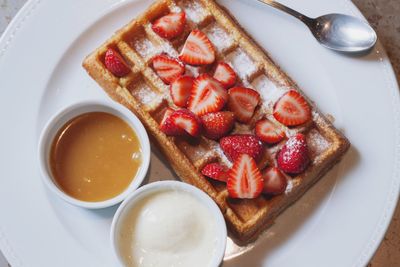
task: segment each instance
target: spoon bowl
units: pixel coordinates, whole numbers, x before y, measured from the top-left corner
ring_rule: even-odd
[[[366,22],[355,17],[342,14],[329,14],[318,17],[314,19],[309,17],[274,0],[257,0],[260,2],[276,8],[293,16],[305,23],[308,27],[316,39],[324,46],[330,49],[343,52],[362,52],[371,49],[375,44],[377,40],[377,35],[373,28]]]
[[[315,38],[324,46],[334,50],[346,52],[358,52],[367,50],[374,46],[377,40],[377,36],[375,32],[369,24],[357,18],[342,14],[328,14],[312,20],[312,24],[308,25]]]

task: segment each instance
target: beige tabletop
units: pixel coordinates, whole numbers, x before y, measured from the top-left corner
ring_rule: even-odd
[[[372,25],[377,31],[380,40],[384,45],[393,65],[398,81],[400,81],[400,0],[353,0],[353,1]],[[368,267],[400,267],[400,205],[398,205],[392,221],[383,241]],[[0,0],[0,34],[3,32],[6,26],[19,9],[27,0]],[[0,252],[0,267],[4,267],[8,265]]]

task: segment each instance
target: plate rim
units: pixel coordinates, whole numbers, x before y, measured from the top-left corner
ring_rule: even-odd
[[[399,122],[395,126],[395,162],[399,163],[395,165],[392,172],[392,176],[389,183],[391,184],[391,191],[387,197],[385,207],[378,222],[360,253],[357,259],[354,260],[353,266],[364,266],[371,260],[380,245],[391,222],[398,202],[400,198],[400,97],[399,86],[395,73],[385,48],[382,44],[378,34],[378,40],[377,45],[379,45],[381,55],[380,66],[384,71],[384,77],[387,83],[387,87],[391,90],[392,99],[391,104],[393,110],[395,121]],[[40,0],[28,0],[13,18],[0,37],[0,64],[3,57],[7,52],[8,47],[12,44],[13,40],[18,34],[23,25],[39,6],[46,1]],[[9,242],[5,233],[0,224],[0,249],[7,261],[13,266],[23,266],[21,259],[17,256]],[[367,20],[363,14],[351,0],[341,0],[340,4],[352,15],[362,19]]]
[[[371,234],[369,240],[365,245],[358,258],[354,261],[353,266],[364,266],[369,263],[377,251],[383,240],[389,227],[396,209],[396,207],[400,199],[400,122],[400,88],[392,65],[389,57],[383,44],[382,44],[378,34],[378,40],[377,45],[380,45],[383,60],[380,60],[381,67],[384,71],[384,75],[387,82],[387,87],[391,90],[392,98],[391,104],[394,112],[395,121],[397,121],[397,125],[395,127],[395,162],[399,162],[394,166],[391,179],[392,189],[386,200],[386,206],[377,225]],[[367,21],[365,17],[355,4],[350,0],[342,0],[343,6],[350,14],[363,19]]]

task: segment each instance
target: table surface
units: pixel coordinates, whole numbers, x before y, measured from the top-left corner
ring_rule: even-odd
[[[400,15],[400,0],[353,0],[354,4],[359,8],[371,24],[377,31],[380,40],[385,47],[394,68],[398,80],[400,83]],[[400,205],[398,204],[392,221],[383,241],[368,267],[391,267],[400,266]],[[14,16],[27,0],[0,0],[0,35]],[[4,267],[8,266],[6,261],[0,251],[0,267]]]

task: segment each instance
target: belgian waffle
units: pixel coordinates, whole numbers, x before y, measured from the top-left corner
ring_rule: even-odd
[[[275,218],[302,195],[340,159],[349,147],[349,142],[320,112],[313,103],[307,99],[312,109],[312,120],[304,125],[289,128],[276,121],[272,115],[273,104],[281,95],[290,89],[294,89],[302,93],[295,84],[244,31],[238,24],[225,10],[212,0],[158,0],[141,15],[119,30],[84,60],[83,65],[89,74],[108,94],[111,98],[127,107],[139,117],[180,178],[185,182],[192,184],[209,194],[222,210],[229,228],[238,243],[247,243],[256,239],[260,232],[272,224]],[[256,121],[265,116],[284,129],[288,138],[299,132],[306,134],[311,163],[304,173],[291,178],[284,194],[272,197],[261,196],[255,199],[233,199],[229,197],[225,184],[205,178],[200,171],[202,167],[211,162],[219,162],[228,167],[232,164],[226,157],[216,141],[201,137],[195,142],[191,142],[186,139],[167,136],[159,130],[159,124],[167,107],[176,108],[169,94],[169,88],[157,75],[150,65],[152,57],[163,52],[176,57],[192,29],[199,29],[207,35],[215,47],[217,60],[222,60],[230,64],[239,76],[238,84],[254,89],[260,93],[262,102],[257,108],[252,119],[247,125],[236,123],[232,133],[247,133],[252,132]],[[151,23],[158,18],[171,12],[179,12],[183,10],[186,14],[187,22],[183,34],[169,41],[160,37],[152,31]],[[105,52],[111,47],[120,52],[132,71],[122,79],[115,76],[104,66]],[[266,146],[259,166],[276,165],[275,155],[285,142],[270,146]],[[186,65],[186,73],[195,76],[202,73],[210,73],[214,66],[196,67]]]

